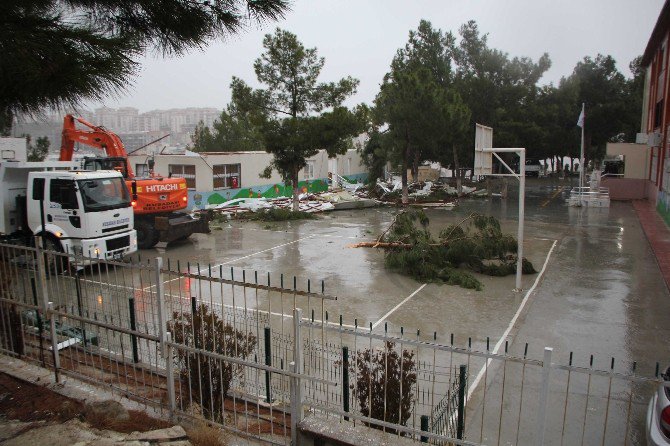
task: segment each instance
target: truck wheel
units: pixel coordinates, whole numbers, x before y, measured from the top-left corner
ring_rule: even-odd
[[[44,253],[44,260],[48,273],[57,275],[69,269],[69,260],[65,255],[60,241],[53,236],[47,235],[44,240],[47,252]]]
[[[135,223],[135,228],[137,232],[138,246],[141,249],[148,249],[154,247],[158,241],[159,237],[159,232],[155,229],[153,224],[149,221],[145,220],[137,220]]]

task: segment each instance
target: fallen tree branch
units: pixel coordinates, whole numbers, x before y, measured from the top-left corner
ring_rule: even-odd
[[[348,248],[357,248],[361,247],[376,248],[396,248],[411,249],[415,245],[406,243],[396,242],[381,242],[378,241],[374,242],[361,242],[353,244],[347,245]]]
[[[416,244],[413,244],[401,242],[384,242],[376,241],[374,242],[361,242],[353,244],[347,245],[348,248],[357,248],[361,247],[376,248],[397,248],[410,249],[416,246]],[[439,246],[447,247],[450,243],[458,241],[463,240],[473,239],[473,237],[465,236],[450,240],[440,243],[430,243],[426,245],[434,247]]]
[[[391,230],[399,216],[403,215],[406,211],[402,211],[397,214],[394,217],[392,221],[388,227],[382,233],[378,238],[376,242],[378,243],[378,244],[382,242],[384,236]]]

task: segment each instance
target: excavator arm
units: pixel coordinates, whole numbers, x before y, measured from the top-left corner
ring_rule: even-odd
[[[127,153],[124,145],[120,138],[114,133],[101,126],[97,126],[81,118],[67,114],[64,119],[60,156],[60,161],[71,161],[73,157],[74,147],[75,142],[77,142],[103,150],[106,156],[127,158]],[[127,162],[127,174],[129,178],[134,178],[134,173],[130,165]],[[92,130],[81,130],[76,128],[76,122],[78,122]]]

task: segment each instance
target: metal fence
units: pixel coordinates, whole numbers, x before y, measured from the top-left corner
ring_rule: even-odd
[[[610,361],[604,369],[594,368],[595,358],[569,358],[566,365],[552,359],[552,349],[536,350],[518,343],[491,350],[489,340],[468,339],[461,347],[452,335],[445,337],[406,331],[403,327],[360,326],[356,318],[329,315],[327,303],[336,298],[325,293],[324,284],[298,286],[298,278],[225,268],[136,257],[126,262],[92,259],[41,250],[37,248],[0,243],[0,351],[53,369],[57,380],[63,372],[101,385],[174,416],[202,417],[236,433],[278,444],[298,443],[298,424],[305,416],[321,418],[343,430],[378,429],[407,441],[437,444],[644,444],[644,414],[648,399],[661,381],[657,364],[649,370],[638,370],[637,364]]]

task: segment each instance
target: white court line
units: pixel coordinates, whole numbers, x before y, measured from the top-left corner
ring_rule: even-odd
[[[241,257],[211,266],[212,270],[221,266],[239,261],[247,258],[285,246],[304,240],[312,238],[316,236],[315,234],[305,237],[289,242],[282,244],[260,251]],[[207,267],[199,269],[196,274],[200,274],[210,268],[208,265]],[[178,277],[163,282],[165,283],[169,283],[173,281],[179,280],[183,277]],[[155,286],[155,284],[149,286],[144,288],[143,291],[149,290]]]
[[[380,324],[389,316],[399,308],[411,298],[414,296],[424,288],[427,284],[428,283],[425,283],[422,285],[411,294],[398,304],[392,309],[383,316],[375,323],[372,325],[372,329],[376,328],[379,324]]]
[[[293,318],[292,314],[279,313],[275,312],[269,312],[265,310],[257,308],[251,308],[239,306],[235,306],[228,304],[219,304],[218,302],[213,304],[216,306],[233,309],[234,310],[242,310],[252,312],[254,311],[258,313],[267,314],[273,316],[279,316],[285,318]],[[310,322],[319,323],[324,323],[328,325],[353,329],[358,328],[354,325],[344,324],[340,325],[338,322],[326,321],[315,319],[313,321],[308,317],[303,317],[302,320]],[[166,296],[178,299],[187,300],[191,300],[187,296],[171,294],[166,294]]]
[[[542,268],[532,286],[526,294],[520,305],[505,331],[494,347],[492,354],[497,354],[503,342],[507,337],[514,326],[517,320],[530,297],[531,293],[533,293],[544,273],[551,255],[557,243],[555,239],[548,253]],[[483,376],[486,368],[494,359],[489,358],[480,370],[469,388],[466,400],[470,399],[476,388]]]

